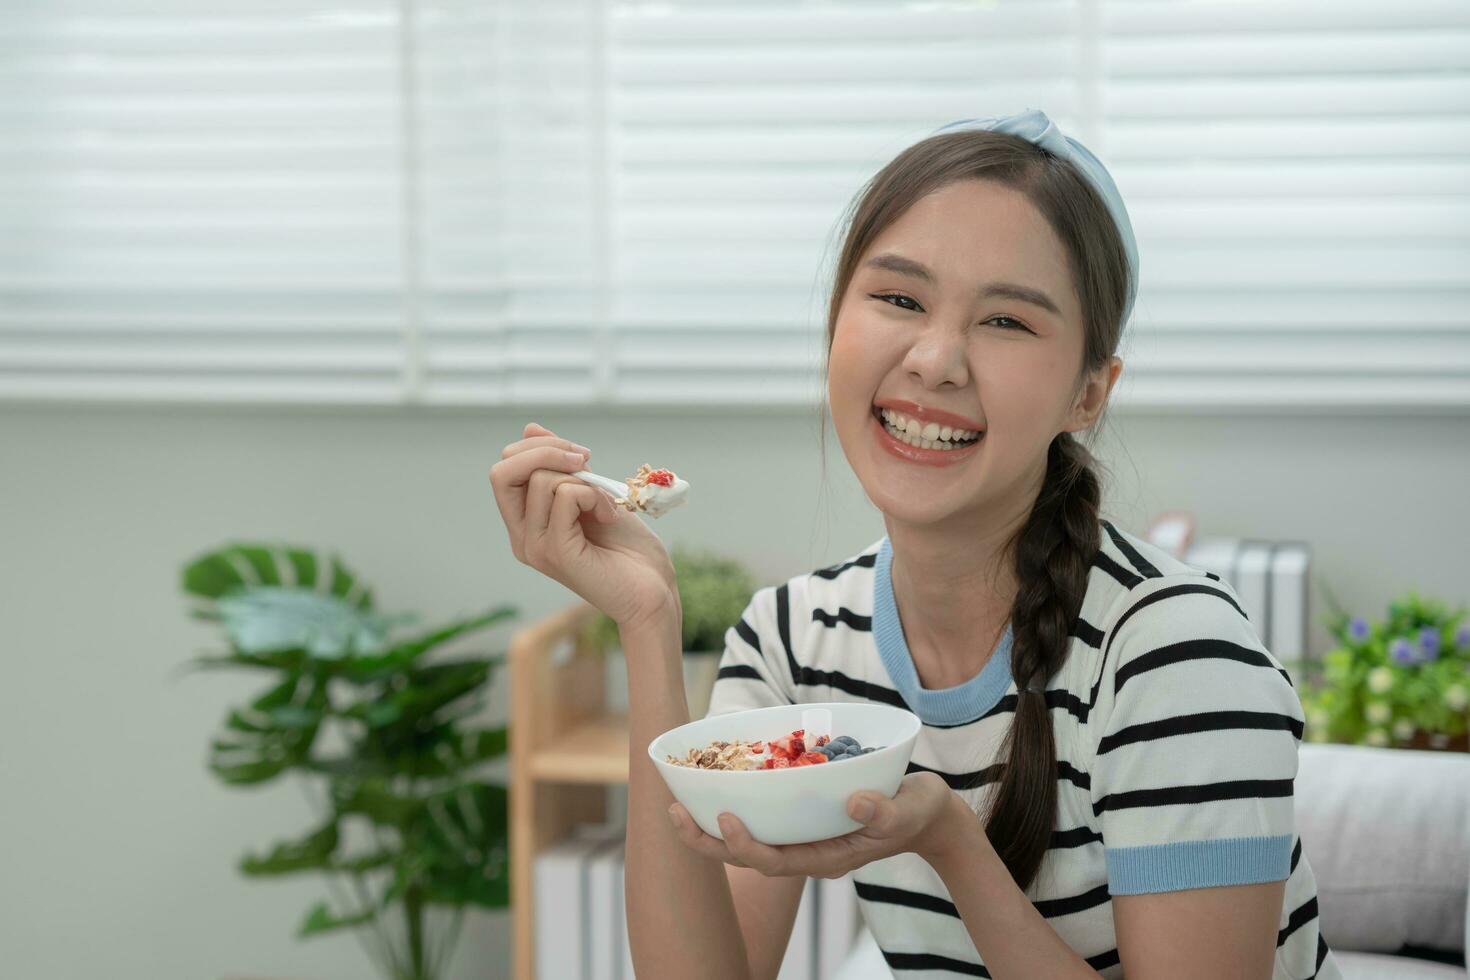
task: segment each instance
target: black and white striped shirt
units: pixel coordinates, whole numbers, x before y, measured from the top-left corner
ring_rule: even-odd
[[[1286,880],[1273,979],[1328,980],[1342,976],[1319,933],[1315,880],[1295,832],[1292,793],[1304,715],[1289,676],[1262,643],[1230,585],[1103,521],[1100,551],[1094,561],[1066,660],[1046,685],[1059,768],[1057,816],[1049,850],[1027,895],[1060,936],[1105,978],[1121,978],[1110,896]],[[936,691],[920,687],[890,584],[891,547],[886,536],[845,561],[759,589],[729,631],[708,714],[807,701],[866,700],[906,707],[924,721],[908,771],[936,771],[978,812],[985,812],[1003,763],[996,754],[1016,705],[1016,687],[1010,675],[1010,627],[981,672],[961,685]],[[852,874],[865,919],[892,970],[902,977],[990,976],[939,877],[924,860],[909,852],[869,864]]]

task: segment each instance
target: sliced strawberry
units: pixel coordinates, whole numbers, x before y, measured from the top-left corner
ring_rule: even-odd
[[[818,736],[816,743],[817,748],[828,744],[830,740],[830,736],[826,735]]]
[[[754,742],[751,747],[751,751],[758,754],[765,751],[763,742]]]
[[[792,764],[791,760],[784,758],[774,758],[776,759],[768,760],[771,764],[770,768],[777,769],[790,767]]]
[[[825,763],[829,761],[827,756],[818,752],[807,752],[800,755],[797,764],[809,765]]]

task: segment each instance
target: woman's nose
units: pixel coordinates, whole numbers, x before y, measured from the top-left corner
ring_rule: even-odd
[[[906,367],[923,381],[927,387],[935,387],[944,381],[950,381],[958,386],[964,384],[968,377],[967,350],[962,339],[953,332],[932,330],[926,332],[910,349],[905,361]]]

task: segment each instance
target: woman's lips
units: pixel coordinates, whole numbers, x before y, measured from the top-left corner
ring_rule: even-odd
[[[928,449],[909,445],[888,432],[877,410],[871,410],[870,414],[871,424],[881,447],[891,454],[906,461],[922,465],[937,466],[941,467],[954,465],[970,457],[984,441],[986,434],[983,430],[976,441],[962,448],[948,450]]]

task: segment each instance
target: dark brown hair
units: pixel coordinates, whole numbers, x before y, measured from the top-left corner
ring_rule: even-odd
[[[826,347],[829,357],[841,304],[860,260],[879,235],[919,199],[954,182],[971,179],[990,180],[1025,194],[1063,243],[1083,315],[1084,345],[1076,379],[1079,389],[1087,374],[1104,366],[1118,348],[1129,283],[1129,265],[1124,245],[1104,201],[1076,168],[1019,136],[972,130],[933,135],[905,149],[866,183],[849,209],[826,315]],[[1069,432],[1059,433],[1049,446],[1044,481],[1023,528],[1004,545],[1001,560],[1012,560],[1019,587],[1011,611],[1013,676],[1019,689],[1043,686],[1062,665],[1099,543],[1100,482],[1090,444],[1097,430],[1093,425],[1086,446]],[[1000,754],[1007,759],[986,820],[987,835],[1022,890],[1030,886],[1049,847],[1055,822],[1058,768],[1049,697],[1022,693]],[[823,459],[825,467],[825,399],[822,406]],[[824,358],[824,390],[829,364]]]

